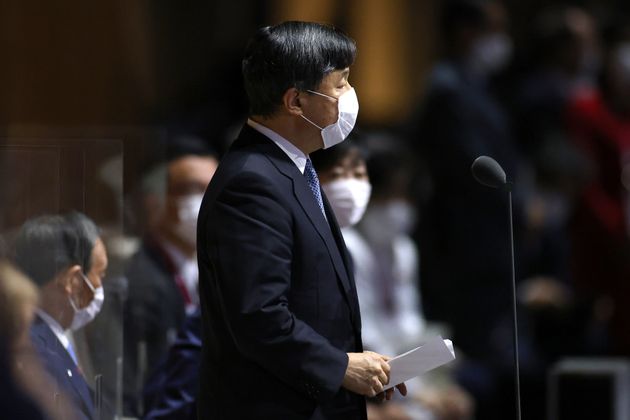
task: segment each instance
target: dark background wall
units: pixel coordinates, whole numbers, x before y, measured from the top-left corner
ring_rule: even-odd
[[[134,229],[119,207],[136,188],[142,173],[164,153],[164,141],[174,132],[195,132],[214,142],[223,142],[244,119],[246,104],[240,78],[240,57],[246,41],[257,27],[290,19],[325,21],[339,25],[358,41],[359,53],[351,78],[361,100],[360,126],[393,125],[405,119],[423,90],[423,81],[436,55],[436,18],[441,0],[317,0],[224,0],[177,2],[167,0],[35,1],[0,0],[0,137],[4,144],[0,158],[2,182],[9,184],[0,187],[0,198],[3,208],[0,225],[15,227],[32,214],[71,207],[89,211],[98,220],[125,229]],[[543,8],[562,2],[545,0],[520,1],[507,0],[515,41],[522,40],[534,15]],[[97,169],[115,156],[121,156],[121,191],[113,191],[110,184],[97,176]],[[575,1],[602,16],[630,9],[626,1]],[[103,198],[97,204],[70,198],[78,194],[117,198],[113,205]],[[57,155],[56,161],[43,157],[42,148]]]

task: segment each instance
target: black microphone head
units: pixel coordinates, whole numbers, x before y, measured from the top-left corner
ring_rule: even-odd
[[[506,175],[502,167],[493,159],[487,156],[481,156],[476,158],[471,167],[472,173],[475,179],[482,184],[494,188],[498,188],[504,186],[506,183]]]

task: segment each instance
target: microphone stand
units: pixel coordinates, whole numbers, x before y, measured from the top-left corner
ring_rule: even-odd
[[[510,238],[511,264],[511,274],[513,318],[513,335],[514,357],[515,390],[516,408],[517,420],[521,420],[520,378],[519,361],[517,315],[515,263],[513,221],[512,198],[512,190],[513,186],[512,182],[507,181],[505,171],[495,160],[488,156],[479,156],[473,163],[471,167],[472,173],[476,180],[483,185],[493,188],[505,188],[508,193],[508,211]]]
[[[516,291],[515,268],[514,236],[513,229],[512,191],[513,184],[510,182],[505,183],[508,194],[509,221],[511,260],[511,276],[513,311],[513,339],[514,353],[515,387],[516,406],[517,420],[521,420],[520,380],[519,359],[518,334],[517,321]]]

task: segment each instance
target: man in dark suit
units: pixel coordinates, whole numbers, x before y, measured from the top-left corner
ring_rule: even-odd
[[[222,161],[205,194],[199,217],[197,237],[203,329],[203,346],[200,393],[198,403],[199,419],[366,419],[364,396],[383,396],[383,388],[390,378],[387,357],[362,350],[359,307],[348,255],[334,215],[321,189],[308,154],[343,141],[353,128],[358,111],[356,95],[348,82],[349,66],[353,63],[356,51],[354,42],[335,28],[314,23],[287,22],[259,30],[246,49],[243,65],[244,82],[250,103],[250,119]]]
[[[160,215],[143,240],[140,248],[130,261],[124,273],[128,281],[128,297],[124,307],[124,382],[125,414],[139,417],[145,414],[141,398],[146,379],[151,376],[166,356],[184,322],[185,317],[198,309],[196,241],[196,222],[203,194],[218,164],[218,159],[200,138],[174,138],[168,148],[169,160],[163,172],[159,170],[158,184],[165,184],[165,196],[159,213],[154,209],[150,209]]]
[[[80,369],[72,341],[67,331],[78,329],[93,319],[99,311],[103,300],[102,282],[107,266],[106,250],[94,223],[84,215],[75,212],[67,215],[43,216],[27,221],[22,228],[16,242],[16,263],[41,289],[41,299],[36,318],[31,328],[31,340],[46,369],[54,381],[56,388],[49,390],[53,399],[57,393],[65,393],[72,406],[73,413],[63,413],[62,417],[84,420],[94,418],[95,412],[92,393]]]
[[[199,310],[187,317],[183,327],[178,334],[176,341],[170,349],[166,360],[157,368],[145,387],[145,408],[147,413],[144,417],[145,420],[174,420],[197,419],[196,405],[199,385],[199,372],[202,348],[201,325],[201,314]]]

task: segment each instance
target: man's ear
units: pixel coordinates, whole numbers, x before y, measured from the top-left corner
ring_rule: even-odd
[[[59,274],[57,281],[60,287],[66,295],[70,296],[74,294],[77,287],[79,277],[82,269],[80,265],[77,264],[70,267],[64,271]]]
[[[294,87],[287,89],[282,98],[283,102],[284,109],[291,115],[297,116],[302,114],[303,112],[301,107],[302,105],[300,101],[301,92]]]

